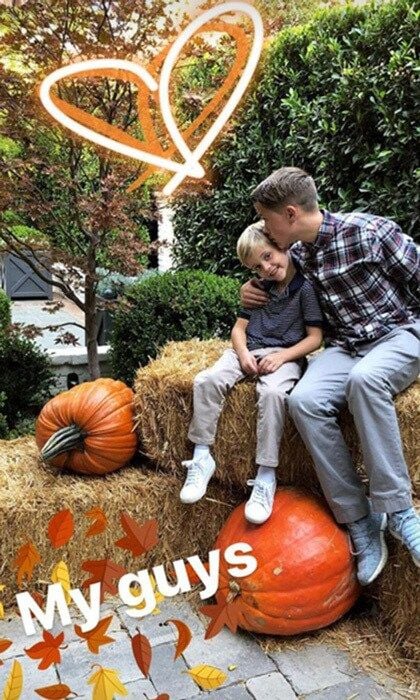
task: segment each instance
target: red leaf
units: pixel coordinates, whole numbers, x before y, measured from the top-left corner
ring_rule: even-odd
[[[178,637],[174,660],[178,658],[188,646],[192,638],[192,634],[190,629],[185,623],[180,620],[174,619],[169,619],[163,624],[168,625],[166,624],[170,623],[174,624],[177,629],[178,633]]]
[[[72,513],[68,508],[57,513],[50,521],[48,527],[48,535],[53,547],[58,548],[67,544],[74,532],[74,519]]]
[[[44,641],[37,643],[28,649],[23,650],[31,659],[42,659],[38,667],[39,670],[45,670],[54,663],[61,663],[61,657],[59,648],[64,639],[64,631],[55,637],[50,633],[44,629],[43,636]]]
[[[138,556],[153,548],[158,542],[158,523],[156,519],[152,519],[140,525],[126,513],[122,512],[120,517],[122,526],[127,535],[115,542],[116,546],[130,550],[134,556]]]
[[[133,637],[131,641],[133,654],[137,664],[145,677],[148,677],[152,654],[151,644],[145,635],[138,633]]]
[[[117,587],[113,581],[120,578],[127,573],[125,569],[119,565],[107,559],[94,561],[92,560],[84,561],[81,567],[83,571],[91,572],[92,576],[82,583],[82,588],[88,588],[91,584],[99,582],[101,583],[101,602],[103,602],[105,594],[116,595],[117,591]]]

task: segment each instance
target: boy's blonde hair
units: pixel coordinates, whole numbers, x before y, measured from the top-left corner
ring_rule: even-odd
[[[249,259],[254,250],[258,247],[269,245],[276,248],[276,246],[265,233],[265,226],[264,221],[261,220],[248,226],[240,236],[237,242],[237,254],[240,261],[245,267]]]

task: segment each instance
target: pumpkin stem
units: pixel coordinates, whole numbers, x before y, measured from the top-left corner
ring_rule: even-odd
[[[233,580],[229,580],[229,592],[226,599],[228,603],[232,602],[241,592],[241,589],[237,581]]]
[[[55,432],[44,445],[41,451],[41,457],[46,461],[50,460],[60,454],[75,449],[83,450],[86,434],[78,425],[72,424],[74,425],[67,426]]]

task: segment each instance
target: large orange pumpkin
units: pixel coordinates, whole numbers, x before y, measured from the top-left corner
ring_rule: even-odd
[[[52,398],[43,408],[36,422],[36,441],[43,459],[58,468],[64,468],[86,474],[103,474],[114,471],[124,465],[135,453],[137,440],[133,427],[133,392],[121,381],[104,378],[78,385]]]
[[[294,489],[282,488],[277,490],[272,515],[266,523],[258,526],[248,523],[244,516],[244,503],[235,509],[222,529],[214,546],[223,550],[235,542],[246,542],[252,546],[257,565],[255,572],[243,578],[232,578],[227,571],[230,566],[221,556],[218,601],[237,599],[247,619],[240,625],[248,630],[271,634],[291,635],[321,628],[334,622],[350,609],[358,597],[360,589],[356,577],[355,567],[346,532],[336,524],[333,517],[322,501]]]

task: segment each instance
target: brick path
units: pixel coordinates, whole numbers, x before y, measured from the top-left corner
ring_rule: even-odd
[[[13,645],[1,655],[5,665],[0,666],[0,693],[10,671],[13,659],[18,659],[23,668],[24,678],[23,700],[39,698],[34,689],[63,682],[82,698],[92,698],[92,687],[86,683],[94,671],[91,665],[98,663],[105,667],[115,669],[130,694],[126,697],[138,700],[153,699],[160,693],[168,693],[171,700],[203,699],[210,696],[212,700],[291,700],[295,698],[307,698],[313,700],[378,700],[413,696],[407,688],[407,694],[402,695],[392,689],[392,684],[385,688],[364,672],[354,666],[346,652],[325,644],[304,645],[298,650],[277,651],[266,654],[252,636],[241,632],[233,635],[225,628],[211,640],[204,640],[204,624],[185,600],[166,599],[159,606],[160,614],[137,620],[126,615],[126,608],[118,598],[101,606],[101,619],[113,612],[113,619],[107,631],[115,640],[112,644],[102,646],[98,656],[88,650],[85,642],[75,635],[73,625],[65,627],[57,624],[51,631],[54,635],[64,630],[67,648],[62,651],[62,662],[42,672],[37,669],[37,662],[24,655],[23,649],[40,641],[41,634],[27,637],[18,615],[0,622],[0,637],[13,640]],[[216,666],[228,675],[223,686],[211,691],[202,691],[185,671],[201,663]],[[132,657],[129,635],[133,636],[138,630],[147,636],[153,648],[150,678],[143,677]],[[174,642],[177,636],[172,624],[164,627],[161,623],[170,618],[182,619],[189,626],[194,637],[181,657],[174,662]]]

